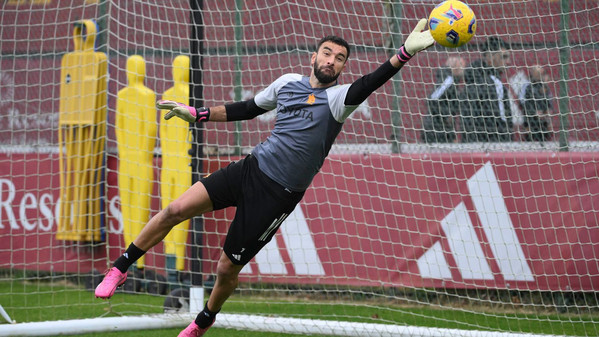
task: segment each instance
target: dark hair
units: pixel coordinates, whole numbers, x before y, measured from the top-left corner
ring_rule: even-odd
[[[511,47],[509,43],[500,38],[496,36],[491,36],[483,43],[481,47],[482,52],[497,51],[503,49],[511,49]]]
[[[326,36],[320,40],[318,44],[317,43],[316,51],[318,51],[321,45],[326,42],[331,42],[341,46],[345,47],[347,51],[346,59],[348,59],[350,54],[350,47],[347,41],[340,37],[333,35],[328,35],[330,36]]]

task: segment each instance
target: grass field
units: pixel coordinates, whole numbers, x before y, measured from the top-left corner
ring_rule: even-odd
[[[222,310],[227,313],[256,314],[290,317],[336,320],[463,329],[475,329],[561,335],[584,336],[599,336],[599,329],[597,317],[570,314],[566,315],[510,312],[502,310],[480,310],[480,308],[438,309],[429,306],[407,305],[388,305],[371,301],[357,302],[322,302],[316,304],[308,299],[290,298],[267,298],[235,294]],[[27,322],[87,318],[162,312],[163,297],[141,294],[117,293],[109,303],[95,298],[91,292],[68,284],[43,282],[31,283],[0,281],[0,303],[16,322]],[[279,333],[247,332],[222,329],[212,329],[208,336],[245,336],[250,337],[267,336],[293,336]],[[127,332],[126,336],[176,336],[181,329],[166,329],[162,330],[144,330]],[[97,333],[80,336],[122,336],[122,333]]]

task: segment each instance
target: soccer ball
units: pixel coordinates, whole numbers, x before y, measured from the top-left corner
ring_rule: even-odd
[[[451,48],[459,47],[465,44],[474,36],[476,29],[476,18],[474,13],[468,5],[460,1],[454,0],[449,0],[443,2],[438,5],[431,11],[428,22],[430,31],[435,41],[443,46]]]

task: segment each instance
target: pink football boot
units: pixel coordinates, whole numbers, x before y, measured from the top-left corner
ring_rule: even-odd
[[[121,286],[125,281],[127,277],[127,273],[123,273],[115,267],[112,267],[106,274],[106,275],[100,284],[96,287],[95,291],[95,295],[97,298],[108,299],[113,296],[115,291],[117,287]]]
[[[179,333],[178,337],[199,337],[203,336],[208,329],[212,326],[212,324],[206,328],[202,329],[194,321],[189,324],[189,326]]]

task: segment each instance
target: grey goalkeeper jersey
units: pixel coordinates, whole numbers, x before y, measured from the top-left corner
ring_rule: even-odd
[[[257,94],[254,99],[257,106],[266,110],[276,109],[276,123],[270,135],[266,140],[255,147],[252,153],[258,160],[260,169],[269,177],[283,186],[293,191],[303,191],[307,189],[314,177],[319,171],[335,139],[341,130],[344,121],[358,106],[346,106],[344,102],[350,85],[337,85],[326,88],[312,88],[309,83],[309,78],[298,74],[287,74],[280,77],[269,86]]]

